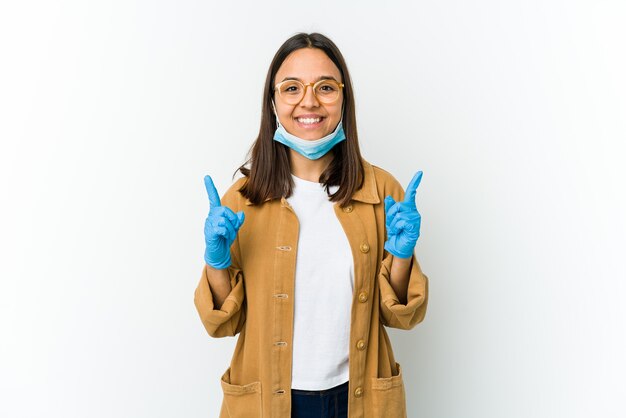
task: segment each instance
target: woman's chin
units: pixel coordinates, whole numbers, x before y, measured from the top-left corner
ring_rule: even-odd
[[[316,129],[296,129],[294,135],[295,135],[302,139],[311,141],[319,139],[329,134],[325,129],[321,127]]]

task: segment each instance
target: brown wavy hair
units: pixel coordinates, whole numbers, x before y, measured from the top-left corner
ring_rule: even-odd
[[[364,171],[359,147],[355,111],[355,104],[352,83],[345,60],[336,45],[327,37],[319,33],[298,33],[285,41],[275,54],[268,71],[264,88],[260,129],[257,138],[248,152],[249,159],[234,172],[233,179],[239,170],[247,179],[239,191],[255,205],[262,203],[268,198],[290,197],[294,186],[291,174],[289,147],[272,139],[277,126],[271,103],[275,93],[274,86],[274,79],[279,68],[290,53],[301,48],[317,48],[323,51],[339,69],[344,87],[342,122],[346,140],[338,142],[332,149],[335,156],[325,171],[320,175],[319,182],[323,183],[331,201],[336,202],[342,207],[348,204],[354,192],[361,188],[364,178]],[[329,186],[340,186],[334,194],[329,194]]]

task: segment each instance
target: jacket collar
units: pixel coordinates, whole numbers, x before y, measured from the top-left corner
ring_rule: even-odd
[[[376,180],[373,167],[370,163],[363,159],[361,159],[363,165],[364,171],[364,181],[362,187],[353,194],[352,200],[360,201],[366,203],[376,204],[380,203],[380,199],[378,195],[377,190]]]
[[[374,204],[380,203],[380,199],[377,192],[376,181],[373,167],[370,163],[363,159],[361,159],[364,170],[364,181],[362,187],[353,194],[352,200]],[[246,206],[252,205],[249,199],[245,198],[245,202]],[[273,198],[267,197],[264,202],[271,200]]]

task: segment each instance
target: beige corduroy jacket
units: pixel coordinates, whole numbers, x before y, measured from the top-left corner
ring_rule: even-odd
[[[243,210],[246,217],[231,248],[232,265],[228,268],[232,289],[220,309],[215,309],[205,264],[194,295],[194,302],[204,327],[211,337],[239,336],[230,365],[220,378],[223,397],[219,418],[291,418],[292,335],[294,308],[294,285],[299,224],[297,217],[286,199],[267,199],[262,205],[253,205],[237,191],[246,179],[242,177],[233,183],[221,199],[221,203],[236,212]],[[382,248],[386,239],[384,197],[390,195],[397,201],[404,199],[404,189],[390,173],[363,160],[365,172],[364,184],[353,196],[349,205],[342,208],[335,202],[334,209],[350,243],[354,264],[354,294],[352,298],[349,358],[349,418],[406,418],[406,397],[401,367],[395,359],[385,326],[409,330],[424,319],[428,297],[428,279],[413,254],[406,305],[401,304],[389,282],[392,256]]]

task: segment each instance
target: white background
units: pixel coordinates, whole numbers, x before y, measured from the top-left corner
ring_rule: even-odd
[[[230,5],[197,1],[14,1],[0,5],[0,417],[217,417],[222,396],[218,378],[228,366],[236,339],[211,339],[202,326],[192,299],[203,265],[203,224],[209,207],[202,176],[210,173],[223,194],[258,132],[263,84],[270,60],[282,42],[295,33],[319,31],[333,39],[346,58],[355,85],[360,141],[365,159],[390,171],[404,186],[420,168],[425,173],[416,197],[423,228],[415,253],[431,280],[429,309],[425,321],[411,331],[389,330],[396,355],[404,370],[409,412],[411,418],[623,417],[626,369],[625,244],[626,36],[626,7],[622,1],[420,1],[375,6],[360,2],[234,2]]]

